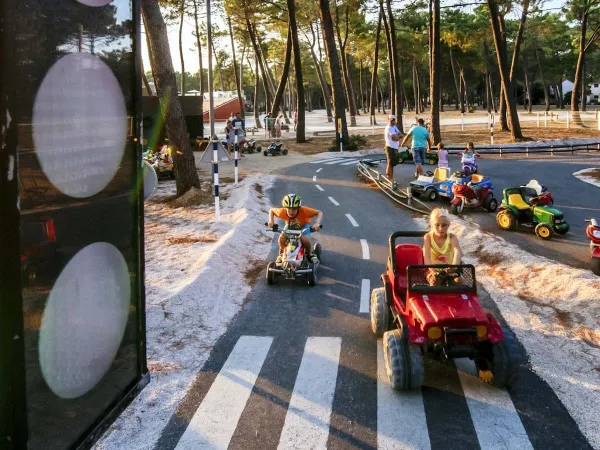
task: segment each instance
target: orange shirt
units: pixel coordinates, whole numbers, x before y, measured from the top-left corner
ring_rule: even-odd
[[[318,210],[304,206],[300,206],[298,213],[294,218],[290,218],[287,213],[287,208],[273,208],[273,212],[275,216],[285,221],[291,229],[297,228],[298,229],[307,224],[310,224],[312,218],[318,214]]]

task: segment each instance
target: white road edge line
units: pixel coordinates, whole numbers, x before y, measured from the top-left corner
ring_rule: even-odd
[[[507,391],[483,383],[479,380],[474,363],[466,358],[461,358],[454,360],[476,433],[482,450],[497,448],[499,442],[503,442],[502,446],[506,448],[515,448],[528,450],[533,448],[519,415]]]
[[[316,170],[316,173],[318,173],[324,168],[320,168]]]
[[[316,184],[315,183],[315,187],[321,191],[323,192],[324,190],[320,185]]]
[[[175,450],[192,450],[201,448],[222,449],[227,449],[256,381],[273,341],[273,337],[241,336],[193,417],[177,445]]]
[[[315,174],[313,177],[313,182],[317,181],[317,177]]]
[[[346,214],[346,216],[351,223],[354,227],[359,227],[359,225],[356,221],[350,214]]]
[[[382,340],[380,338],[377,342],[377,448],[386,450],[399,449],[430,449],[431,445],[429,437],[429,433],[421,389],[403,392],[394,391],[389,384],[389,379],[386,372]]]
[[[278,449],[283,450],[304,448],[326,449],[328,442],[331,413],[337,378],[341,348],[341,337],[309,337],[306,343],[303,356],[281,434]]]
[[[339,206],[340,204],[332,197],[328,197],[328,198],[335,206]]]
[[[359,313],[369,313],[370,287],[370,279],[362,279],[361,288],[361,293],[360,306]]]
[[[370,257],[369,247],[366,239],[360,239],[360,241],[362,249],[362,258],[369,261]]]

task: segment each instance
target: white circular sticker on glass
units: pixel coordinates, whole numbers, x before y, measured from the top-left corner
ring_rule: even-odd
[[[125,101],[121,88],[111,69],[96,56],[86,53],[72,53],[62,58],[54,64],[45,77],[36,95],[32,123],[36,155],[43,171],[53,185],[64,194],[77,198],[89,197],[103,190],[113,178],[120,165],[126,143],[127,121]]]
[[[70,399],[80,397],[95,387],[109,369],[119,349],[127,324],[131,290],[129,272],[126,262],[117,248],[105,242],[99,242],[90,245],[78,252],[69,262],[59,276],[48,298],[42,318],[39,339],[39,354],[41,370],[46,383],[57,396]]]
[[[114,0],[76,0],[80,3],[88,6],[97,7],[107,5],[107,4],[112,2]]]

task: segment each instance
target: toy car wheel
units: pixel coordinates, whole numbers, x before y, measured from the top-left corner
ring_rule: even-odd
[[[264,156],[268,156],[268,151],[266,150],[263,151]]]
[[[544,223],[539,223],[535,228],[535,234],[543,239],[548,240],[546,239],[551,239],[553,234],[553,229],[548,225]]]
[[[551,206],[549,207],[553,206],[553,199],[550,199],[547,204],[547,206]]]
[[[268,285],[273,285],[275,282],[275,272],[271,271],[271,269],[275,268],[275,262],[271,262],[267,265],[266,276],[266,280]]]
[[[600,276],[600,259],[598,258],[592,258],[591,265],[591,269],[594,274]]]
[[[461,214],[464,208],[462,202],[459,204],[452,203],[450,207],[450,212],[455,215]]]
[[[259,145],[256,149],[257,152],[260,152],[262,149],[261,145],[260,147]]]
[[[488,212],[495,212],[497,208],[498,204],[497,199],[492,196],[494,195],[490,194],[489,194],[484,201],[483,206]]]
[[[426,190],[426,194],[429,201],[434,201],[437,199],[438,195],[437,191],[433,188],[430,188]]]
[[[308,279],[307,281],[309,286],[315,286],[317,282],[317,265],[315,264],[313,264],[311,270],[312,271],[308,273]]]
[[[428,162],[430,165],[435,165],[436,163],[435,159],[429,159]]]
[[[507,210],[503,210],[498,213],[496,219],[497,224],[501,229],[506,230],[513,230],[516,225],[516,219],[511,212]]]
[[[378,338],[382,337],[385,332],[388,331],[390,313],[385,294],[385,288],[377,288],[372,290],[370,301],[370,313],[371,327],[374,334]]]
[[[289,150],[286,149],[282,150],[282,154],[285,155],[289,154],[288,153],[288,151]]]
[[[559,229],[557,229],[553,230],[558,234],[561,235],[565,235],[569,230],[569,228],[567,227]]]
[[[315,243],[313,248],[313,252],[317,257],[319,261],[320,262],[321,262],[322,248],[320,243]]]
[[[384,359],[387,374],[391,385],[394,390],[403,391],[419,387],[424,384],[424,376],[423,357],[419,347],[407,344],[407,342],[402,339],[401,330],[395,330],[384,333],[383,340]]]
[[[513,366],[504,342],[499,342],[491,345],[491,350],[490,352],[491,360],[476,360],[476,366],[478,371],[478,375],[481,380],[494,386],[500,388],[510,386],[514,377]]]

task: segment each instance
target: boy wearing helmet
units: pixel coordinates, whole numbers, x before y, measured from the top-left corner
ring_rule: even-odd
[[[269,215],[268,225],[271,229],[274,224],[274,217],[284,220],[288,229],[301,230],[305,229],[307,233],[301,236],[301,241],[307,256],[312,263],[317,262],[317,256],[311,253],[311,245],[309,237],[311,230],[319,229],[323,216],[322,211],[318,210],[302,205],[301,197],[296,194],[289,194],[283,197],[281,208],[270,208]],[[287,243],[287,239],[284,235],[280,235],[278,240],[279,246],[279,255],[281,255]],[[311,219],[316,216],[316,220],[312,229],[311,227]]]

